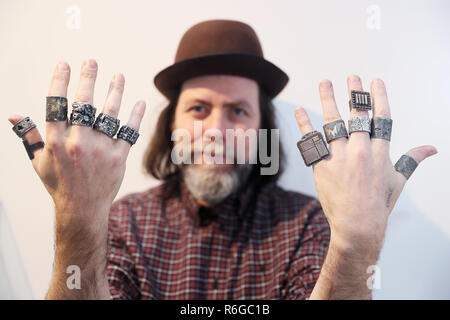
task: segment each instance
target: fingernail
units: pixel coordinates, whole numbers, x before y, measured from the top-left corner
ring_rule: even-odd
[[[377,78],[374,80],[374,83],[378,86],[384,86],[384,83],[381,79]]]
[[[301,107],[299,107],[295,109],[295,115],[301,115],[303,111]]]
[[[59,62],[58,66],[58,70],[61,71],[67,71],[68,69],[68,64],[64,62]]]
[[[89,62],[89,66],[93,68],[95,68],[97,65],[96,61],[92,59],[90,59]]]
[[[327,89],[331,88],[332,83],[330,83],[332,82],[328,80],[324,80],[320,82],[320,88],[323,89]]]

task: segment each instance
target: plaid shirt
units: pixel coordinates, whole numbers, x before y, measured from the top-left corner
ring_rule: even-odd
[[[267,184],[261,188],[249,187],[239,195],[231,196],[212,209],[200,207],[183,182],[173,180],[144,192],[130,194],[114,202],[110,210],[107,272],[112,299],[304,299],[308,298],[317,280],[329,244],[330,230],[319,201],[315,198],[300,193],[284,190],[275,184]]]

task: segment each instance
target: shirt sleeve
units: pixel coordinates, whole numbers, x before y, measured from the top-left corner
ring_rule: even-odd
[[[315,198],[308,205],[308,213],[304,222],[304,226],[301,230],[292,255],[293,257],[290,261],[290,267],[288,273],[288,278],[286,292],[286,299],[293,300],[301,300],[308,299],[318,279],[321,269],[328,247],[330,239],[330,231],[328,223],[319,201]]]
[[[127,246],[127,242],[124,236],[128,233],[126,229],[128,225],[127,221],[129,217],[129,206],[123,201],[119,201],[112,204],[109,217],[108,240],[107,269],[107,275],[110,289],[111,299],[131,300],[136,299],[140,299],[140,290],[138,278],[136,271],[134,262]]]

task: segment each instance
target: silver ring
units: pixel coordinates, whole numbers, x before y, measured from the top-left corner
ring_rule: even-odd
[[[50,96],[46,97],[46,121],[66,121],[67,119],[67,113],[68,109],[67,98],[63,97],[55,96]]]
[[[323,128],[327,142],[330,143],[331,141],[341,137],[348,137],[347,129],[346,128],[345,123],[343,120],[339,119],[325,124]]]
[[[92,127],[94,123],[95,119],[96,108],[89,104],[81,102],[74,102],[72,105],[72,111],[70,117],[70,124],[72,125],[76,125]]]
[[[348,122],[349,132],[350,134],[354,132],[366,132],[371,133],[371,122],[369,117],[367,116],[353,116]]]
[[[404,175],[406,179],[410,179],[409,178],[417,167],[418,163],[411,157],[407,155],[402,155],[395,165],[395,170],[399,172]]]
[[[30,130],[36,127],[36,126],[32,120],[28,117],[26,117],[16,123],[12,128],[12,130],[16,133],[19,138],[21,138]]]
[[[139,132],[135,129],[127,125],[123,125],[120,129],[116,137],[124,140],[128,142],[132,145],[135,144],[139,136]]]
[[[304,135],[297,143],[297,146],[302,156],[306,166],[310,166],[328,156],[330,153],[328,149],[321,133],[315,130],[314,130]]]
[[[120,120],[109,115],[108,114],[100,113],[96,119],[93,128],[99,131],[104,133],[110,137],[114,137],[119,129],[120,125]]]
[[[375,116],[372,120],[371,125],[371,138],[384,139],[390,141],[391,139],[392,126],[393,120],[388,118],[376,117]]]
[[[355,90],[351,90],[351,99],[349,100],[350,112],[352,108],[358,110],[367,111],[372,109],[371,97],[369,92],[359,91]]]

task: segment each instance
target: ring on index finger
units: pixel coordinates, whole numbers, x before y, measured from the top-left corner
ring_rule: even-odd
[[[297,146],[302,156],[306,166],[310,166],[328,156],[330,153],[328,149],[321,133],[315,130],[314,130],[304,135],[297,143]]]
[[[67,116],[68,108],[67,98],[58,96],[47,96],[46,99],[46,121],[65,121],[67,120]]]

